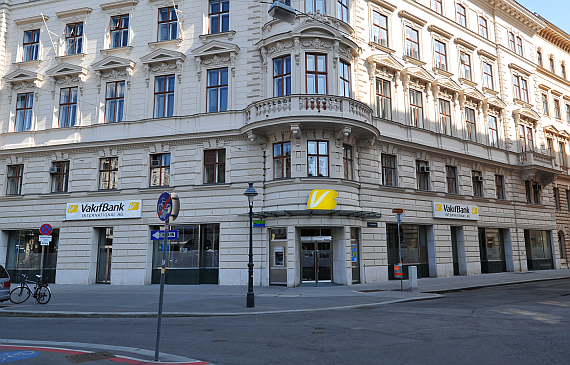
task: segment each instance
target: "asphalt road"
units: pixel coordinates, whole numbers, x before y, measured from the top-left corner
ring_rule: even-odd
[[[567,279],[448,293],[442,299],[364,308],[301,313],[229,317],[163,318],[161,351],[176,355],[197,359],[220,365],[239,364],[513,364],[570,364],[570,280]],[[109,319],[17,318],[0,317],[0,337],[33,341],[68,341],[132,347],[153,350],[155,343],[156,319]],[[13,363],[24,365],[26,360]]]

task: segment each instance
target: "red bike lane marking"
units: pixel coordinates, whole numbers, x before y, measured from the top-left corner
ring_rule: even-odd
[[[105,360],[113,361],[126,364],[137,365],[149,364],[172,365],[212,365],[208,363],[200,361],[189,362],[179,363],[181,362],[171,363],[166,363],[162,362],[158,363],[153,361],[149,361],[137,360],[124,357],[120,356],[116,356],[115,358],[110,358]],[[82,351],[70,350],[54,348],[44,347],[22,346],[12,346],[0,345],[0,349],[30,350],[34,350],[38,351],[58,353],[70,355],[75,355],[79,354],[90,353],[89,351]]]

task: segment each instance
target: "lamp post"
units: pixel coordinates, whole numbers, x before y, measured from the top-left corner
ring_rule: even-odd
[[[253,277],[253,269],[254,265],[253,260],[253,241],[252,236],[253,220],[253,202],[254,198],[258,195],[257,191],[253,187],[253,182],[249,182],[249,186],[243,194],[248,198],[249,206],[249,251],[248,274],[248,282],[247,305],[248,308],[254,308]]]

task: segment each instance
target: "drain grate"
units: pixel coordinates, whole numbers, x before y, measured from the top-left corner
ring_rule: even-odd
[[[371,293],[384,291],[386,290],[380,289],[363,289],[365,290],[360,290],[357,292],[366,293]]]
[[[103,352],[89,353],[66,356],[67,359],[72,363],[80,363],[94,361],[107,359],[116,357],[114,355],[106,351],[101,351]]]

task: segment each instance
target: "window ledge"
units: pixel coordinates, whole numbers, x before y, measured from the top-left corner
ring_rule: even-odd
[[[100,50],[100,52],[103,56],[107,56],[111,54],[118,53],[124,53],[129,56],[132,51],[133,47],[131,46],[126,46],[124,47],[120,47],[105,49]]]
[[[87,194],[90,195],[109,195],[113,194],[120,193],[121,190],[119,189],[105,189],[105,190],[87,191]]]
[[[173,45],[179,48],[183,40],[182,38],[177,38],[175,39],[167,40],[163,41],[149,42],[148,45],[151,50],[154,50],[161,47],[167,46],[171,46]]]
[[[520,105],[529,109],[533,109],[534,106],[522,100],[517,98],[513,98],[513,102],[516,104]]]
[[[371,42],[368,44],[372,47],[385,52],[391,54],[395,53],[396,51],[392,49],[375,42]]]
[[[460,84],[468,85],[472,87],[477,87],[478,84],[475,82],[471,80],[460,77],[459,80]]]
[[[85,59],[86,55],[85,53],[80,53],[76,54],[61,56],[56,56],[55,58],[58,63],[61,63],[67,61],[74,60],[78,60],[81,62]]]
[[[489,94],[496,96],[500,95],[499,94],[499,92],[485,87],[482,88],[482,89],[484,93]]]
[[[71,196],[71,192],[48,192],[50,193],[45,193],[41,195],[43,196]]]
[[[407,55],[403,55],[402,57],[404,60],[417,66],[424,66],[427,64],[424,62],[414,58]]]
[[[232,30],[230,31],[216,33],[199,35],[200,41],[201,39],[202,43],[206,43],[212,40],[220,38],[229,40],[230,41],[234,39],[236,33],[237,32]]]
[[[450,72],[439,68],[437,67],[433,67],[433,70],[435,74],[444,75],[442,76],[451,77],[453,76],[453,73]]]
[[[43,61],[38,59],[38,60],[27,61],[17,62],[11,63],[17,68],[28,66],[32,66],[39,67]]]
[[[24,195],[22,194],[16,194],[18,195],[14,194],[15,195],[9,194],[11,195],[6,195],[1,198],[6,199],[15,199],[13,200],[19,199],[23,199],[24,197]]]
[[[208,183],[210,184],[195,185],[194,184],[193,189],[199,189],[197,190],[204,189],[210,189],[223,188],[227,188],[231,186],[231,184],[229,183]]]
[[[174,189],[174,186],[153,186],[151,187],[141,188],[137,189],[140,191],[138,192],[143,192],[151,190],[164,189],[170,191]]]

